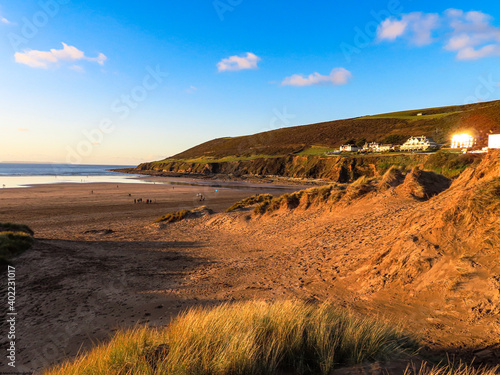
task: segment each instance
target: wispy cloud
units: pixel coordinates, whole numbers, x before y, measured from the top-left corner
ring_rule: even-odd
[[[68,68],[72,70],[73,70],[79,73],[85,73],[85,69],[80,65],[74,65]]]
[[[471,11],[467,12],[457,9],[449,9],[442,14],[426,13],[417,12],[405,14],[398,18],[389,18],[381,22],[378,29],[377,36],[379,41],[394,41],[399,38],[405,39],[418,46],[427,45],[437,41],[442,41],[444,50],[455,52],[458,60],[469,60],[478,59],[490,56],[500,56],[500,28],[493,25],[493,17],[480,11]]]
[[[299,74],[295,74],[289,77],[286,77],[281,83],[282,86],[302,86],[325,85],[343,85],[347,83],[352,77],[352,73],[344,68],[340,67],[341,68],[335,68],[331,71],[329,75],[322,75],[316,72],[306,76]]]
[[[57,66],[62,62],[74,62],[84,60],[97,63],[102,66],[107,59],[107,57],[100,52],[97,57],[87,57],[84,52],[73,46],[62,43],[63,47],[62,49],[51,49],[48,51],[30,50],[26,50],[23,52],[15,52],[15,62],[35,68],[41,68],[45,69],[51,66]],[[72,68],[73,68],[79,65],[73,65]]]
[[[249,69],[258,69],[258,62],[261,61],[261,58],[250,52],[248,52],[242,56],[237,56],[237,55],[222,59],[218,64],[217,62],[217,67],[219,72],[230,71],[237,71]]]
[[[27,132],[30,130],[27,128],[18,128],[17,130],[20,132]]]
[[[6,18],[0,13],[0,24],[12,25],[16,24],[10,21]]]
[[[185,91],[186,93],[190,93],[191,94],[197,91],[198,89],[198,88],[192,85],[187,89]]]

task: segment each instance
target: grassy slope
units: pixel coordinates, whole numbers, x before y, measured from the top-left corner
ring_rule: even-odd
[[[370,141],[383,141],[388,135],[400,135],[406,137],[414,135],[424,135],[431,136],[439,143],[444,143],[448,141],[452,133],[458,130],[473,129],[480,135],[486,135],[489,131],[500,132],[500,101],[484,103],[397,112],[357,118],[284,128],[248,136],[219,138],[201,144],[176,155],[167,160],[185,161],[189,160],[201,162],[237,160],[295,154],[315,154],[337,147],[349,139],[358,139],[365,138]]]
[[[284,369],[291,374],[328,374],[335,367],[394,357],[412,352],[417,348],[416,341],[398,328],[376,320],[365,318],[325,305],[318,306],[297,301],[283,301],[270,303],[254,301],[235,304],[227,304],[212,308],[195,308],[178,317],[167,327],[155,329],[145,327],[119,334],[108,344],[104,344],[72,361],[63,364],[47,371],[45,375],[68,374],[107,374],[131,374],[226,375],[239,374],[243,375],[272,374]]]

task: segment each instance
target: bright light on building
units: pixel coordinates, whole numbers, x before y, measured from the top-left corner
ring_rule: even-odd
[[[452,136],[452,139],[451,148],[461,148],[459,149],[466,148],[470,148],[474,146],[475,144],[475,138],[472,136],[468,134],[456,134]]]
[[[500,134],[491,134],[489,135],[488,144],[488,148],[491,149],[500,149]]]

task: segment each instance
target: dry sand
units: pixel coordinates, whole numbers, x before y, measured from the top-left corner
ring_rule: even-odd
[[[237,201],[252,194],[267,192],[277,194],[301,188],[286,186],[281,189],[268,185],[242,184],[238,188],[159,184],[122,184],[98,183],[93,184],[65,184],[37,185],[28,188],[0,189],[0,222],[26,223],[36,232],[37,243],[33,249],[16,260],[17,296],[17,371],[29,371],[48,366],[106,339],[118,328],[127,328],[137,323],[164,324],[175,314],[191,305],[193,301],[157,291],[180,287],[186,275],[202,265],[213,261],[195,251],[207,245],[189,229],[181,235],[193,239],[181,240],[158,233],[153,234],[147,227],[157,218],[168,212],[197,207],[204,204],[219,213]],[[0,339],[2,350],[7,347],[6,326],[2,320],[2,335]],[[11,370],[2,359],[0,371]],[[1,289],[4,296],[6,282],[4,272]],[[134,204],[134,199],[143,198],[143,203]],[[201,203],[197,194],[202,194],[206,199]],[[145,204],[146,199],[150,199],[155,203]],[[178,183],[187,179],[173,179]],[[107,229],[114,232],[105,235]],[[159,183],[166,179],[156,178]]]
[[[447,301],[432,293],[421,293],[412,298],[398,285],[387,291],[380,287],[377,292],[364,275],[369,271],[377,275],[377,266],[373,262],[387,245],[387,238],[401,227],[412,213],[419,211],[422,203],[390,192],[329,210],[312,209],[278,212],[259,218],[252,216],[250,209],[226,214],[216,214],[165,225],[153,223],[156,218],[167,212],[200,206],[195,194],[202,193],[208,198],[202,203],[219,212],[243,197],[270,190],[268,185],[251,190],[231,190],[185,186],[151,185],[56,185],[0,191],[0,220],[24,223],[34,228],[38,240],[36,246],[16,260],[19,317],[18,326],[18,369],[32,370],[56,363],[108,338],[117,328],[127,328],[136,324],[163,325],[181,311],[196,304],[213,304],[238,300],[294,298],[311,301],[326,301],[401,323],[410,331],[420,335],[430,349],[482,355],[493,361],[497,357],[495,345],[500,339],[499,318],[494,316],[489,320],[471,320],[459,316],[461,310],[451,310]],[[133,204],[133,198],[156,199],[156,204]]]

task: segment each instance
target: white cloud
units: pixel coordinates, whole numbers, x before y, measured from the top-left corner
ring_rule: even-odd
[[[496,56],[500,55],[500,28],[492,25],[493,18],[489,15],[481,12],[476,11],[464,12],[459,10],[451,9],[445,13],[450,26],[452,30],[451,35],[444,48],[457,53],[457,59],[462,60],[469,60],[478,59],[490,56]]]
[[[283,86],[301,86],[324,85],[342,85],[348,83],[349,79],[352,77],[352,73],[344,68],[334,68],[329,75],[322,75],[316,72],[306,77],[299,74],[295,74],[291,76],[284,79],[281,84]]]
[[[198,89],[198,88],[192,85],[187,89],[185,91],[186,93],[190,93],[191,94],[197,91]]]
[[[97,63],[102,66],[107,59],[107,57],[101,53],[96,57],[89,57],[85,56],[84,52],[73,46],[62,43],[63,47],[62,49],[50,49],[50,51],[26,50],[23,52],[15,52],[15,61],[19,63],[27,65],[34,68],[43,68],[45,69],[52,65],[52,66],[64,61],[67,62],[75,62],[80,60],[84,60]],[[73,70],[74,67],[79,65],[72,65]]]
[[[393,19],[385,19],[381,24],[377,32],[378,34],[378,39],[381,40],[387,39],[388,40],[393,41],[404,33],[408,25],[406,21],[400,21]]]
[[[393,41],[400,37],[404,36],[408,38],[410,42],[419,46],[430,44],[433,40],[432,33],[438,26],[439,22],[439,14],[425,14],[421,12],[413,12],[402,16],[399,20],[395,18],[388,18],[381,23],[377,31],[377,37],[379,41],[384,40]]]
[[[442,15],[427,13],[416,12],[402,15],[399,19],[389,18],[381,22],[377,32],[378,40],[394,41],[399,38],[405,38],[415,45],[422,46],[440,40],[444,43],[443,49],[456,53],[457,60],[470,60],[483,58],[491,56],[500,56],[500,28],[493,25],[493,17],[480,11],[473,11],[465,12],[459,9],[448,9]],[[439,32],[441,38],[437,39],[433,38],[433,32]]]
[[[257,63],[262,59],[250,52],[248,52],[243,56],[231,56],[228,58],[222,59],[218,64],[217,62],[217,67],[219,72],[230,71],[236,71],[248,69],[258,69]]]
[[[0,22],[6,24],[12,24],[12,22],[11,22],[5,18],[1,16],[0,17]]]

